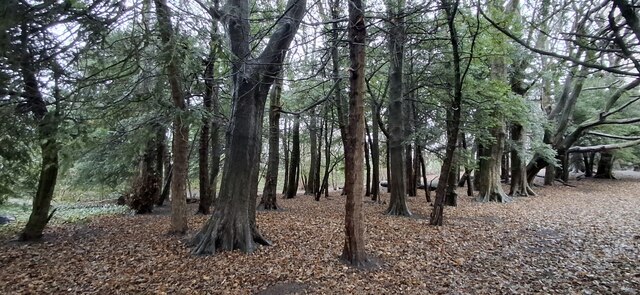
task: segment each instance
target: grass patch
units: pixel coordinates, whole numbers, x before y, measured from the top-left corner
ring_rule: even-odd
[[[50,219],[49,225],[76,223],[86,223],[92,218],[97,216],[106,215],[131,214],[132,211],[126,206],[110,204],[80,203],[53,203],[51,208],[58,208],[51,220]],[[16,234],[23,228],[27,221],[31,212],[31,204],[23,202],[14,202],[10,201],[4,204],[0,205],[0,215],[7,215],[15,217],[16,221],[5,225],[0,225],[0,236],[4,236]]]

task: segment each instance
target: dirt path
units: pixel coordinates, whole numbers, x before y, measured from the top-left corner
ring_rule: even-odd
[[[637,294],[640,289],[640,180],[621,175],[620,180],[583,180],[575,183],[577,188],[561,186],[538,188],[539,197],[520,199],[508,204],[480,204],[461,196],[458,208],[445,208],[445,227],[430,227],[426,219],[431,209],[422,196],[408,199],[414,218],[398,218],[383,216],[385,205],[365,203],[368,251],[384,263],[380,270],[361,272],[346,267],[336,259],[342,250],[344,201],[339,195],[316,202],[306,195],[290,200],[277,199],[286,210],[278,212],[259,212],[258,223],[265,236],[271,239],[275,246],[260,248],[255,254],[223,253],[210,257],[192,257],[181,238],[167,236],[169,217],[161,215],[103,217],[88,224],[57,227],[48,231],[46,241],[34,244],[23,244],[7,241],[0,242],[0,294],[36,293],[71,293],[128,294],[132,293],[227,294],[285,294],[289,292],[323,294],[467,294],[532,293]],[[208,217],[195,216],[190,219],[191,229],[197,229]]]

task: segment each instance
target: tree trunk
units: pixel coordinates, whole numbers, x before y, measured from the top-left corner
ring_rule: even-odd
[[[440,177],[436,191],[436,195],[435,200],[430,218],[430,225],[443,226],[443,214],[448,186],[451,182],[449,179],[451,175],[451,171],[455,170],[454,163],[455,152],[456,150],[460,123],[462,92],[462,73],[461,68],[458,37],[455,23],[455,19],[458,9],[458,2],[451,3],[447,0],[442,0],[442,5],[447,17],[447,22],[452,50],[452,56],[454,67],[454,84],[451,104],[446,107],[446,130],[447,140],[445,152],[445,156],[440,173]]]
[[[368,141],[369,135],[368,126],[365,125],[365,129],[367,130],[364,144],[365,164],[366,171],[365,186],[365,196],[370,196],[371,194],[371,173],[370,156],[369,139]],[[365,123],[366,125],[366,120]]]
[[[158,189],[154,198],[154,204],[156,204],[161,197],[164,181],[163,174],[164,164],[166,149],[165,143],[166,139],[165,128],[162,124],[158,123],[155,127],[156,137],[154,141],[155,145],[154,150],[155,154],[154,173],[156,175],[158,183]]]
[[[54,112],[49,112],[46,105],[39,88],[39,83],[37,77],[37,71],[33,66],[33,57],[27,47],[29,35],[23,28],[20,38],[23,47],[23,55],[20,60],[20,68],[24,86],[24,95],[27,99],[26,106],[33,114],[38,124],[37,128],[38,140],[40,144],[41,154],[41,166],[40,170],[37,190],[32,203],[32,210],[27,223],[20,236],[20,240],[25,241],[36,240],[42,237],[43,230],[55,211],[49,212],[57,180],[59,164],[58,157],[60,151],[60,147],[56,139],[59,126],[59,116],[57,108]],[[55,81],[54,97],[57,102],[59,93],[58,84],[57,73],[54,73]]]
[[[200,196],[199,205],[197,213],[204,214],[209,214],[212,203],[212,196],[211,189],[209,160],[210,154],[210,150],[209,146],[212,120],[210,116],[212,110],[213,82],[214,78],[215,62],[214,49],[210,49],[211,52],[205,66],[204,78],[206,87],[203,99],[203,105],[206,112],[202,118],[201,132],[199,146],[199,181],[200,185],[199,192]]]
[[[173,34],[173,27],[171,21],[171,14],[165,0],[154,0],[156,7],[156,14],[158,21],[158,25],[162,42],[165,48],[163,54],[168,79],[170,87],[172,100],[175,108],[177,109],[173,119],[173,142],[172,146],[173,168],[171,187],[171,233],[183,234],[187,232],[188,226],[187,222],[186,185],[188,174],[188,153],[189,125],[186,119],[186,114],[187,108],[181,83],[180,71],[178,67],[177,55],[175,41]]]
[[[452,162],[456,167],[449,169],[449,174],[446,179],[448,181],[446,189],[445,200],[444,205],[447,206],[453,206],[453,207],[457,206],[457,194],[455,190],[457,186],[459,172],[457,168],[458,168],[459,164],[457,159],[458,157],[454,152],[454,156]]]
[[[25,241],[37,240],[42,237],[43,230],[55,211],[49,212],[57,179],[59,165],[58,160],[58,156],[60,148],[56,140],[56,134],[58,129],[57,116],[52,113],[47,113],[41,119],[38,128],[38,137],[40,141],[41,155],[42,159],[37,191],[32,203],[32,210],[27,223],[20,236],[20,240]]]
[[[585,163],[585,177],[593,177],[593,170],[595,154],[594,152],[589,152],[591,153],[583,153],[583,159]]]
[[[331,160],[331,148],[333,136],[333,128],[334,130],[333,121],[333,111],[331,114],[331,119],[327,119],[330,106],[325,106],[325,114],[324,127],[325,131],[324,135],[325,145],[325,166],[324,175],[322,179],[322,183],[319,190],[316,194],[315,200],[319,201],[323,190],[327,199],[329,195],[329,185],[328,183],[329,179],[329,175],[332,169],[330,168]],[[329,125],[329,121],[331,121],[331,125]],[[335,166],[335,162],[334,164],[331,167]]]
[[[421,151],[418,155],[420,163],[422,179],[423,185],[424,183],[424,188],[426,200],[427,202],[431,202],[431,198],[429,185],[426,173],[426,165],[424,157]]]
[[[259,206],[260,209],[267,210],[278,210],[276,191],[277,187],[279,160],[279,129],[280,125],[279,121],[280,117],[280,101],[282,89],[282,81],[281,77],[275,81],[274,87],[271,92],[270,99],[269,128],[269,152],[268,156],[266,178],[262,196]]]
[[[226,154],[219,199],[211,217],[195,237],[193,242],[196,246],[193,250],[193,254],[212,254],[217,251],[237,249],[246,253],[254,251],[258,243],[265,245],[271,244],[259,233],[255,220],[255,204],[260,156],[263,115],[267,96],[271,85],[282,69],[282,63],[304,13],[306,4],[306,0],[290,0],[284,16],[278,20],[271,36],[262,53],[255,58],[251,58],[250,44],[249,1],[236,1],[227,3],[227,12],[226,19],[231,50],[237,58],[232,61],[233,85],[233,107],[227,134]],[[251,182],[247,186],[247,179]]]
[[[345,241],[341,258],[349,264],[356,267],[363,267],[368,265],[368,259],[365,251],[364,232],[364,219],[362,209],[363,199],[363,159],[364,125],[364,106],[365,80],[365,49],[366,27],[364,19],[364,7],[361,0],[349,1],[349,42],[351,66],[350,79],[349,125],[348,125],[345,155],[345,166],[346,182],[344,186],[348,187],[345,208]]]
[[[163,187],[159,198],[156,203],[156,206],[164,206],[164,201],[169,198],[170,192],[170,188],[172,173],[171,155],[167,146],[166,134],[162,136],[162,155],[164,168],[163,175]],[[163,134],[166,133],[165,127],[162,127]]]
[[[491,133],[495,140],[489,146],[482,149],[482,154],[480,160],[479,174],[480,182],[480,192],[477,200],[481,202],[506,202],[510,199],[503,190],[502,188],[500,176],[501,176],[501,162],[503,151],[505,137],[504,126],[500,125],[492,128]]]
[[[525,148],[524,141],[524,131],[522,125],[514,123],[511,128],[511,137],[514,147],[511,152],[511,183],[509,196],[534,196],[536,195],[530,187],[526,177],[526,164],[524,160],[524,152]]]
[[[299,181],[300,151],[300,130],[299,132],[300,120],[299,115],[295,115],[292,132],[292,148],[290,157],[290,161],[288,186],[285,198],[290,199],[295,197],[297,193]]]
[[[286,195],[289,185],[288,187],[289,181],[289,174],[290,176],[289,169],[290,161],[289,136],[290,132],[288,132],[288,120],[286,116],[285,117],[284,121],[283,136],[282,135],[283,140],[284,164],[284,180],[282,192],[283,195]]]
[[[319,165],[317,161],[318,146],[317,125],[317,120],[316,115],[313,109],[311,109],[310,112],[309,124],[308,124],[310,140],[310,164],[308,176],[305,188],[305,195],[314,195],[317,189],[316,187],[317,179],[317,169]]]
[[[404,35],[404,3],[402,0],[394,3],[387,3],[388,16],[394,19],[394,22],[389,23],[388,34],[388,48],[391,59],[388,76],[389,86],[388,94],[389,96],[389,119],[388,125],[389,137],[388,141],[389,157],[389,177],[388,186],[390,189],[390,196],[389,205],[386,211],[387,215],[406,216],[411,215],[406,203],[407,185],[407,179],[411,170],[407,170],[408,166],[412,165],[411,156],[406,157],[405,152],[405,148],[410,152],[410,145],[405,146],[405,140],[407,132],[405,129],[405,117],[403,77],[404,47],[405,38]]]
[[[372,172],[372,182],[371,201],[379,201],[380,173],[380,152],[379,143],[378,110],[378,106],[376,103],[372,103],[372,127],[371,129],[372,133],[370,146],[371,146]]]
[[[596,174],[595,174],[594,178],[615,179],[614,174],[613,176],[612,170],[614,159],[613,154],[606,152],[601,152],[600,155],[600,160],[598,161],[598,165]]]
[[[125,199],[126,204],[138,214],[147,214],[153,212],[153,207],[159,192],[161,184],[158,175],[162,175],[156,173],[154,166],[154,162],[156,154],[155,151],[157,138],[152,137],[147,141],[146,146],[138,166],[138,172],[132,183],[131,193]]]

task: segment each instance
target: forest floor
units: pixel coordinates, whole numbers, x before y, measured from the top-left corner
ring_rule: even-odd
[[[250,255],[234,252],[200,257],[190,255],[185,238],[167,235],[170,218],[162,214],[139,216],[118,215],[97,217],[85,224],[56,225],[47,230],[45,240],[35,243],[19,243],[6,236],[0,240],[0,294],[57,294],[80,293],[116,294],[284,294],[302,293],[323,294],[512,294],[535,293],[568,294],[640,294],[640,180],[632,174],[619,174],[619,180],[592,180],[572,181],[576,188],[560,185],[536,189],[538,197],[518,198],[508,204],[483,204],[475,202],[460,189],[459,207],[445,209],[445,225],[441,227],[428,226],[428,218],[431,208],[423,196],[407,198],[413,217],[401,218],[382,215],[387,205],[364,202],[367,250],[381,265],[376,270],[357,270],[346,266],[337,259],[343,247],[344,198],[338,195],[316,202],[309,196],[299,196],[291,200],[277,199],[283,211],[258,213],[258,223],[263,234],[273,242],[273,246],[260,248]],[[195,232],[208,217],[191,216],[189,226]]]

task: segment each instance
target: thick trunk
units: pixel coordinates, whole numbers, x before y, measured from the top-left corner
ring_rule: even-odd
[[[259,206],[260,209],[267,210],[278,210],[276,193],[278,176],[279,160],[279,139],[280,100],[282,88],[282,79],[278,79],[275,83],[270,96],[269,129],[269,152],[268,156],[266,178],[262,196]]]
[[[136,214],[143,214],[152,213],[154,204],[160,190],[161,183],[159,178],[154,169],[155,151],[156,143],[154,138],[150,138],[147,144],[139,164],[138,171],[132,184],[133,184],[131,192],[125,200],[127,205],[132,209],[136,211]]]
[[[615,178],[612,172],[613,162],[614,162],[614,158],[612,154],[607,152],[604,152],[600,153],[600,159],[598,163],[597,171],[594,177],[597,178],[611,179],[615,179]]]
[[[290,199],[295,197],[297,193],[299,181],[300,151],[300,133],[299,129],[300,123],[300,119],[298,115],[295,115],[294,122],[292,131],[292,148],[290,158],[290,166],[288,172],[289,176],[288,181],[288,186],[285,198]]]
[[[479,175],[480,181],[480,191],[477,200],[483,202],[506,202],[510,199],[503,190],[500,177],[501,175],[501,162],[503,151],[505,137],[504,126],[499,126],[492,128],[491,133],[495,140],[489,146],[482,149],[483,153],[480,159]]]
[[[362,210],[363,184],[363,163],[364,119],[365,69],[365,48],[366,28],[364,18],[364,7],[361,0],[349,1],[349,40],[351,67],[350,76],[349,122],[345,150],[345,166],[346,182],[344,186],[348,187],[345,208],[345,242],[341,257],[344,261],[353,266],[360,267],[367,266],[368,260],[365,250],[364,233],[364,218]]]
[[[250,45],[249,5],[248,1],[236,1],[227,3],[228,13],[226,19],[231,50],[237,58],[232,62],[233,82],[233,105],[227,135],[226,154],[219,196],[213,214],[193,240],[195,246],[193,254],[210,254],[224,250],[228,251],[237,249],[246,253],[255,251],[257,244],[270,244],[261,236],[255,223],[255,207],[261,144],[263,115],[267,96],[271,85],[282,69],[282,64],[291,41],[295,34],[305,10],[306,0],[290,0],[285,15],[278,20],[273,33],[261,54],[256,59],[251,59]]]
[[[535,194],[529,185],[526,176],[526,166],[523,153],[525,148],[524,141],[524,133],[522,125],[514,123],[511,129],[511,137],[514,147],[511,152],[511,175],[510,196],[535,196]]]

